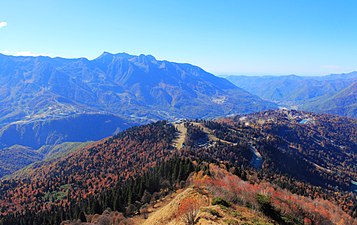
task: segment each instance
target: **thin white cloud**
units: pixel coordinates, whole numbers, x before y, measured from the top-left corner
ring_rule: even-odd
[[[51,58],[51,55],[46,53],[36,53],[29,51],[17,51],[13,52],[8,50],[2,50],[4,51],[0,51],[0,53],[7,55],[20,56],[50,56]]]
[[[34,53],[30,51],[20,51],[16,52],[12,55],[17,56],[40,56],[45,54],[38,53]]]
[[[7,22],[1,21],[0,22],[0,29],[7,26]]]
[[[0,51],[1,54],[10,55],[10,51],[8,50],[2,50],[4,51]]]

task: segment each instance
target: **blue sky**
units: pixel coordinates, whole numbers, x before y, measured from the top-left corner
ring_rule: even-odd
[[[316,75],[346,72],[357,70],[357,1],[307,0],[247,0],[243,1],[195,0],[149,0],[115,0],[111,1],[53,0],[2,0],[0,8],[0,52],[15,55],[35,55],[40,54],[65,57],[86,57],[91,59],[98,56],[104,51],[115,53],[124,52],[131,54],[151,54],[160,59],[195,64],[214,74],[245,74],[249,75],[280,74]]]

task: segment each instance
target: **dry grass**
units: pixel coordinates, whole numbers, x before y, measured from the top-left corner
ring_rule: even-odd
[[[175,128],[178,130],[179,134],[179,135],[174,141],[173,146],[177,148],[177,149],[181,149],[183,146],[183,144],[185,140],[187,133],[187,129],[184,125],[184,123],[179,123],[181,124],[174,124]]]

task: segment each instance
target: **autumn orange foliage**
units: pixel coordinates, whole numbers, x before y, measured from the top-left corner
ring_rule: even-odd
[[[256,200],[257,193],[270,196],[272,206],[284,216],[296,219],[303,222],[313,221],[313,224],[319,224],[324,222],[322,221],[330,221],[334,224],[357,224],[356,221],[338,207],[330,202],[319,198],[313,200],[310,198],[297,195],[266,182],[255,183],[253,184],[243,180],[218,166],[214,165],[210,165],[211,176],[204,175],[200,172],[194,175],[191,179],[191,181],[195,187],[205,187],[216,196],[220,196],[236,204],[247,205],[258,210],[259,206]]]
[[[195,222],[195,220],[199,210],[199,204],[197,200],[189,198],[185,198],[181,203],[179,207],[178,214],[178,215],[182,217],[185,223],[189,225],[193,225]]]

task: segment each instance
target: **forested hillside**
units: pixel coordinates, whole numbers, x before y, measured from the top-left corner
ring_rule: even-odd
[[[174,124],[163,121],[143,126],[131,128],[114,136],[77,150],[67,156],[28,168],[25,172],[1,181],[0,190],[1,215],[5,224],[32,220],[39,224],[59,224],[59,221],[77,219],[81,211],[85,214],[102,213],[107,207],[122,212],[129,218],[144,204],[140,201],[146,189],[152,196],[155,192],[165,195],[165,190],[172,190],[185,185],[184,181],[195,165],[200,165],[197,169],[207,171],[206,163],[223,164],[243,180],[247,180],[252,184],[260,184],[266,182],[296,194],[312,198],[326,199],[351,215],[356,216],[357,204],[352,182],[357,180],[356,158],[357,134],[356,120],[340,117],[285,110],[277,110],[210,121],[201,120],[191,121],[180,121]],[[182,146],[178,147],[176,141],[184,139]],[[135,191],[126,189],[131,186]]]

